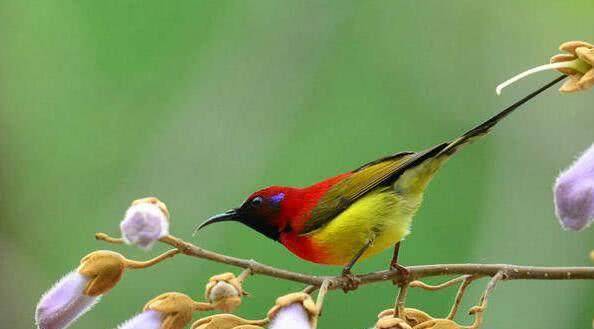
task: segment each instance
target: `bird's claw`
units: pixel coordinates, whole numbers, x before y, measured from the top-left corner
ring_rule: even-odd
[[[398,278],[392,281],[394,285],[402,286],[404,284],[410,281],[410,271],[405,267],[397,263],[393,263],[395,264],[390,264],[390,270],[396,270],[398,273]]]
[[[343,283],[342,290],[346,293],[357,289],[361,283],[361,281],[359,278],[352,274],[353,273],[349,270],[343,270],[342,275]]]

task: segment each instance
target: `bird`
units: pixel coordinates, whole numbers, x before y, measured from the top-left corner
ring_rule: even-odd
[[[227,221],[239,222],[275,241],[279,242],[292,253],[300,258],[318,264],[343,266],[342,275],[353,278],[351,270],[355,263],[394,246],[394,252],[388,268],[401,271],[403,276],[407,274],[407,269],[398,263],[398,255],[401,241],[410,233],[412,220],[423,201],[423,194],[431,180],[445,162],[464,146],[488,134],[495,125],[526,102],[567,77],[562,75],[533,92],[456,138],[438,144],[420,152],[399,152],[367,163],[355,169],[326,179],[306,187],[272,186],[261,189],[249,195],[240,206],[211,217],[195,227],[194,233],[212,224]]]

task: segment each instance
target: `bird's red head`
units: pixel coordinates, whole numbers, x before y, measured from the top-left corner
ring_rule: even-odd
[[[289,220],[294,217],[294,213],[299,210],[298,203],[300,192],[298,188],[276,186],[272,186],[260,190],[250,195],[243,203],[240,207],[228,210],[227,212],[213,216],[196,228],[196,231],[204,227],[213,223],[225,221],[238,221],[272,239],[278,241],[281,233],[291,229]]]

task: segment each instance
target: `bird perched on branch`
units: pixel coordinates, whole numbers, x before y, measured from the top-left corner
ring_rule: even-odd
[[[301,258],[315,263],[344,266],[343,275],[350,276],[352,267],[357,261],[379,253],[391,246],[395,246],[390,268],[407,272],[397,261],[400,241],[410,233],[411,221],[421,204],[424,192],[431,179],[447,160],[464,146],[488,133],[492,127],[524,103],[565,78],[560,76],[459,137],[439,144],[421,152],[400,152],[368,163],[354,170],[324,180],[304,188],[280,186],[272,186],[252,193],[241,206],[212,217],[198,226],[195,232],[213,223],[228,221],[237,221],[284,245],[291,252]]]

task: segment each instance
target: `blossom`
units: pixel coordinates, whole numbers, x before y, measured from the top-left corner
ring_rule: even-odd
[[[84,293],[84,291],[88,284],[91,278],[74,271],[66,275],[60,280],[47,292],[42,296],[37,306],[35,316],[36,324],[39,329],[57,329],[66,328],[74,321],[93,307],[99,300],[100,296],[90,296]]]
[[[124,218],[120,224],[121,231],[124,242],[136,245],[143,249],[147,250],[151,248],[157,240],[169,234],[169,213],[164,203],[153,197],[150,197],[137,200],[133,202],[131,207],[127,210]]]
[[[550,60],[549,64],[538,66],[523,72],[511,78],[497,86],[496,91],[498,95],[501,94],[502,89],[515,82],[531,74],[546,70],[555,69],[564,74],[568,75],[569,79],[558,89],[562,92],[575,92],[585,90],[594,86],[594,46],[588,43],[581,41],[569,41],[560,45],[559,49],[567,53],[554,55]]]
[[[557,178],[554,187],[554,198],[556,215],[561,225],[564,229],[577,231],[585,228],[591,224],[594,219],[594,143],[567,169],[560,174]]]
[[[162,313],[154,310],[147,310],[137,315],[119,326],[118,325],[118,329],[161,329],[163,315]]]

